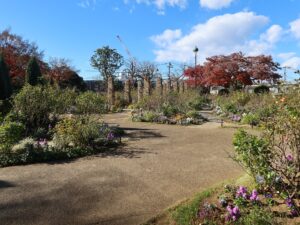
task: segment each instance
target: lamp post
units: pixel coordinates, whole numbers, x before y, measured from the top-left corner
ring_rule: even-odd
[[[197,64],[197,55],[199,50],[197,46],[196,45],[193,51],[195,55],[195,68]]]
[[[197,55],[199,50],[197,46],[196,45],[193,51],[195,55],[195,66],[194,70],[195,69],[194,74],[195,78],[194,76],[194,84],[196,89],[196,73],[197,59]]]

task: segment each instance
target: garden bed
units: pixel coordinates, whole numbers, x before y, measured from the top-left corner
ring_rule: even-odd
[[[179,125],[200,125],[208,121],[208,119],[202,116],[199,112],[195,111],[191,111],[186,114],[176,114],[172,116],[166,116],[162,113],[159,113],[151,111],[135,110],[131,113],[131,117],[132,121],[137,122],[150,122],[162,124]]]
[[[184,201],[175,206],[171,207],[160,214],[148,220],[144,225],[200,225],[198,224],[207,225],[235,224],[244,225],[269,225],[284,224],[295,225],[300,223],[300,218],[291,215],[289,203],[281,200],[278,197],[269,195],[262,190],[256,195],[254,183],[255,183],[247,174],[234,181],[229,181],[207,189],[197,194],[192,198]],[[231,185],[226,185],[227,182]]]
[[[98,153],[113,146],[118,145],[123,131],[117,127],[108,126],[101,118],[101,114],[105,112],[106,105],[104,97],[96,93],[90,92],[78,93],[73,90],[47,86],[37,86],[25,85],[12,99],[11,109],[0,119],[0,167],[49,161],[71,159]]]

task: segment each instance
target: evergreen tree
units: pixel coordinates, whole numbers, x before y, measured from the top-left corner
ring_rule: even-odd
[[[4,100],[10,97],[12,93],[12,87],[10,78],[8,69],[6,64],[4,60],[4,58],[2,54],[0,54],[0,100]]]
[[[26,83],[28,83],[33,86],[38,84],[42,82],[42,74],[36,58],[34,57],[32,57],[29,62],[27,67],[26,74]]]

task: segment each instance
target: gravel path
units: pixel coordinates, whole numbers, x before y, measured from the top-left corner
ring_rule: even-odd
[[[187,127],[141,123],[133,123],[129,121],[126,113],[106,115],[105,120],[110,123],[116,123],[127,129],[128,136],[123,139],[125,146],[119,150],[71,161],[11,167],[0,169],[0,225],[13,224],[24,225],[33,224],[42,225],[93,224],[116,225],[132,225],[139,224],[169,206],[191,195],[225,179],[237,177],[243,172],[227,155],[226,151],[231,151],[232,136],[235,130],[229,129],[221,129],[219,124],[210,122],[200,126],[191,126]]]

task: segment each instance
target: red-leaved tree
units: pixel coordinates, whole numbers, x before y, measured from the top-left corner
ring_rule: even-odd
[[[199,65],[195,67],[190,67],[184,71],[184,76],[186,79],[187,84],[192,87],[196,87],[203,86],[204,74],[204,70],[203,66]]]
[[[231,88],[235,89],[263,81],[274,83],[281,77],[277,72],[279,68],[279,64],[273,61],[272,57],[263,55],[247,57],[242,53],[238,52],[226,56],[224,55],[220,55],[207,58],[203,66],[197,66],[193,68],[189,68],[184,71],[184,75],[187,79],[186,83],[187,82],[190,86],[195,87],[204,86],[202,87],[218,86],[222,86],[227,88],[231,87]]]
[[[9,29],[0,32],[0,51],[4,56],[6,63],[8,67],[12,82],[15,87],[21,87],[24,83],[25,73],[27,65],[31,57],[34,56],[36,57],[39,63],[40,67],[43,72],[47,71],[47,64],[43,62],[42,57],[43,59],[43,52],[38,50],[38,48],[36,44],[23,39],[22,37],[11,33]]]

